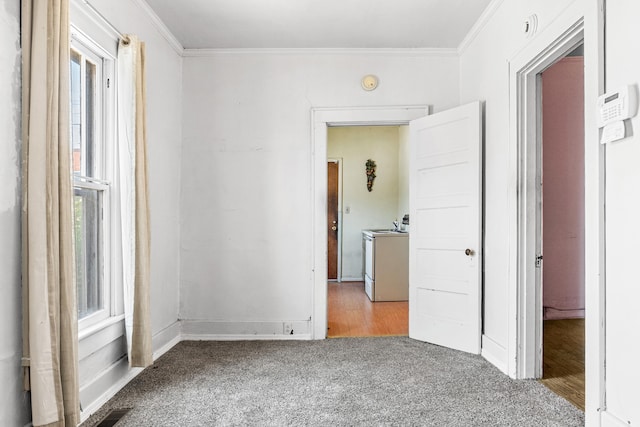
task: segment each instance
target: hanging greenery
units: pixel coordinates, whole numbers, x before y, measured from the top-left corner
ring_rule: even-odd
[[[376,176],[375,174],[376,168],[376,164],[374,160],[368,159],[366,163],[367,188],[370,193],[372,190],[374,180]]]

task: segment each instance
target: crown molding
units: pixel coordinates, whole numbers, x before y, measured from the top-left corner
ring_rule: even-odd
[[[149,17],[153,25],[179,56],[183,56],[184,50],[185,50],[181,44],[165,24],[155,12],[148,4],[145,0],[132,0],[135,4],[139,6],[144,13]]]
[[[493,16],[504,0],[492,0],[490,4],[486,8],[462,41],[457,48],[457,52],[460,56],[464,52],[477,37],[482,30]]]
[[[230,55],[347,55],[351,56],[356,55],[383,56],[424,57],[458,57],[458,50],[453,48],[261,48],[257,49],[249,48],[235,48],[225,49],[183,49],[182,57],[206,57]]]

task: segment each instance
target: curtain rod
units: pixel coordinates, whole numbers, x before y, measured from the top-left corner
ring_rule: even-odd
[[[84,4],[92,10],[106,26],[107,26],[121,39],[125,42],[125,45],[128,44],[128,37],[126,37],[112,24],[106,19],[102,13],[91,4],[90,4],[88,0],[82,0]]]

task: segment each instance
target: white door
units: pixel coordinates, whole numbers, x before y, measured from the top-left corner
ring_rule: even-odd
[[[481,346],[482,206],[482,112],[479,101],[412,121],[410,125],[411,144],[410,177],[410,222],[409,337],[472,353],[479,354]]]

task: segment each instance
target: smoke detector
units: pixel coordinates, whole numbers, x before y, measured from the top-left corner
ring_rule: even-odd
[[[367,91],[371,91],[377,88],[378,84],[378,78],[374,75],[367,75],[362,78],[361,83],[363,89]]]

